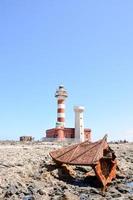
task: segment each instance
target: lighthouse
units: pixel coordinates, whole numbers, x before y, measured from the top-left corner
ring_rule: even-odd
[[[58,89],[56,91],[55,96],[57,99],[57,115],[56,128],[64,128],[65,124],[65,100],[68,96],[67,92],[63,85],[60,85]]]
[[[65,89],[63,85],[59,85],[55,93],[55,96],[57,100],[57,114],[56,125],[54,128],[48,129],[46,131],[46,139],[54,140],[63,141],[67,139],[75,140],[75,139],[79,141],[90,140],[91,130],[92,129],[88,129],[84,128],[84,121],[83,117],[84,107],[82,106],[76,106],[74,107],[75,115],[75,127],[66,127],[65,122],[65,102],[68,96],[67,90]]]

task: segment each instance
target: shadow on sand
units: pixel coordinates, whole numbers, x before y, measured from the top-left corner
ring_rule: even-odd
[[[76,186],[83,187],[88,187],[88,186],[97,188],[101,188],[101,184],[95,175],[85,177],[83,172],[85,171],[80,167],[79,166],[78,170],[76,170],[76,175],[74,176],[69,175],[71,174],[66,173],[66,172],[61,166],[54,164],[45,164],[45,166],[44,166],[47,170],[48,171],[50,172],[54,172],[56,169],[56,175],[54,175],[54,173],[51,174],[56,178],[56,179],[61,180],[66,183],[69,184]]]

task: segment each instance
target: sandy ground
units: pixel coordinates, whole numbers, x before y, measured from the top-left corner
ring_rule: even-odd
[[[111,184],[108,188],[107,192],[103,194],[100,189],[98,185],[93,184],[93,181],[85,179],[84,176],[85,172],[89,171],[91,169],[88,167],[80,167],[74,166],[75,171],[77,172],[77,176],[75,179],[71,179],[54,163],[48,153],[53,150],[61,147],[61,143],[55,143],[37,142],[31,143],[9,142],[0,142],[0,200],[54,200],[91,200],[96,199],[101,200],[108,199],[122,199],[124,200],[129,199],[133,199],[133,143],[119,144],[113,144],[109,145],[115,150],[117,156],[118,162],[118,166],[117,177]],[[94,183],[96,178],[94,177]]]

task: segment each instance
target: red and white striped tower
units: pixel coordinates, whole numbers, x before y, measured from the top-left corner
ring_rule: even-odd
[[[64,128],[65,124],[65,100],[68,96],[67,92],[64,87],[63,85],[60,85],[58,89],[56,91],[55,96],[57,99],[57,117],[56,128]]]

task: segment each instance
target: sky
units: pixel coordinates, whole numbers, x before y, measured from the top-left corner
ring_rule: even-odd
[[[66,101],[66,127],[74,127],[74,115],[73,106],[77,105],[81,105],[85,107],[84,118],[85,128],[92,128],[92,140],[96,140],[102,138],[107,132],[109,140],[116,140],[125,139],[133,142],[133,11],[133,0],[109,0],[92,0],[69,0],[65,1],[59,0],[25,0],[21,1],[15,0],[5,0],[0,2],[0,139],[3,140],[9,139],[18,140],[21,135],[31,135],[37,139],[41,139],[45,134],[45,130],[55,127],[57,112],[56,114],[57,104],[56,99],[54,96],[56,90],[60,84],[64,85],[68,92],[68,97]]]

